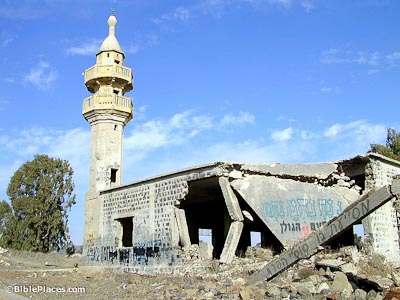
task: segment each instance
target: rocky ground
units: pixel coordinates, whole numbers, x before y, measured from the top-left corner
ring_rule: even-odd
[[[359,252],[353,247],[347,247],[336,251],[325,251],[299,263],[267,282],[259,282],[253,286],[246,283],[250,275],[258,270],[273,257],[271,251],[259,248],[249,248],[244,258],[236,258],[231,265],[221,265],[215,260],[200,260],[194,256],[188,257],[184,267],[168,275],[147,275],[124,272],[101,266],[89,265],[79,256],[68,257],[58,254],[38,254],[0,249],[0,288],[7,289],[11,286],[19,294],[31,299],[156,299],[164,300],[183,299],[203,300],[210,299],[240,299],[244,300],[257,299],[349,299],[353,300],[400,299],[400,271],[385,262],[383,258],[377,255],[369,257]]]

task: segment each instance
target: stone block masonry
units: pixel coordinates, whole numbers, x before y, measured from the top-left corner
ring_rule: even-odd
[[[183,263],[180,253],[186,249],[194,249],[191,245],[201,243],[200,234],[205,230],[210,233],[210,240],[213,258],[219,259],[221,263],[230,263],[237,253],[245,250],[251,244],[250,232],[260,232],[260,246],[281,249],[293,246],[299,242],[320,233],[328,225],[332,232],[324,236],[330,238],[319,242],[324,243],[333,242],[331,238],[343,230],[344,223],[330,223],[352,206],[351,223],[361,218],[362,209],[352,205],[371,183],[366,170],[379,161],[383,164],[388,164],[383,158],[376,156],[362,156],[340,162],[311,164],[247,164],[218,162],[165,174],[99,192],[98,203],[102,203],[100,214],[99,238],[91,245],[87,245],[86,252],[89,259],[120,265],[133,269],[153,267],[158,270],[178,266]],[[352,242],[353,235],[351,230],[346,238],[341,236],[340,244]],[[397,219],[390,225],[397,226]]]
[[[179,232],[175,220],[175,213],[176,205],[185,198],[188,193],[188,182],[215,176],[218,169],[209,169],[200,167],[200,169],[173,176],[166,176],[152,180],[144,181],[105,191],[99,194],[103,204],[103,229],[101,242],[88,249],[92,259],[97,259],[103,261],[119,262],[123,264],[141,265],[158,264],[169,264],[176,261],[177,257],[173,245],[174,236],[179,238]]]

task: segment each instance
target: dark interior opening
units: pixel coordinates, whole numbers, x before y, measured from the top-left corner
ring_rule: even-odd
[[[186,217],[190,239],[192,244],[199,244],[199,229],[208,229],[212,234],[210,238],[213,246],[213,258],[217,259],[220,258],[230,226],[232,221],[227,210],[224,197],[218,182],[218,177],[203,179],[189,182],[189,192],[185,200],[181,202],[180,208],[185,210]],[[236,193],[241,209],[249,212],[252,217],[252,221],[246,218],[244,220],[244,226],[237,250],[237,255],[240,255],[246,251],[247,247],[251,246],[251,232],[259,232],[261,240],[259,245],[264,248],[271,248],[277,252],[282,251],[282,244],[273,234],[246,202]]]
[[[199,229],[209,229],[212,233],[211,242],[214,248],[213,251],[213,258],[219,258],[222,251],[227,233],[229,229],[230,221],[222,193],[218,183],[218,178],[215,177],[189,182],[189,192],[185,200],[181,202],[180,208],[185,210],[186,217],[190,239],[192,244],[199,244]]]
[[[132,237],[133,231],[133,219],[132,217],[129,217],[125,218],[118,219],[116,220],[120,222],[122,229],[122,247],[132,247],[133,245],[133,241]]]
[[[111,175],[110,177],[111,183],[115,183],[116,182],[117,172],[119,170],[115,169],[111,169]]]

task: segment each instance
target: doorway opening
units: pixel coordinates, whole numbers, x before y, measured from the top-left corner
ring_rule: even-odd
[[[132,247],[133,245],[133,236],[132,238],[133,232],[133,217],[128,217],[124,218],[117,219],[121,226],[122,232],[121,238],[122,246],[123,247]]]

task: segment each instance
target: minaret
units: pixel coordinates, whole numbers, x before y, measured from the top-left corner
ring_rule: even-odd
[[[96,56],[96,64],[84,71],[84,81],[87,88],[93,95],[83,100],[82,114],[91,126],[91,149],[89,187],[89,191],[86,196],[85,221],[85,248],[98,242],[102,216],[102,205],[98,196],[99,191],[121,184],[123,131],[124,127],[132,118],[133,107],[131,99],[123,95],[133,89],[133,78],[131,69],[123,65],[125,56],[115,35],[115,28],[118,22],[113,13],[108,19],[109,33],[103,42]]]
[[[91,126],[91,153],[90,176],[90,191],[99,191],[117,185],[121,185],[122,161],[122,144],[123,130],[125,126],[132,118],[132,102],[130,98],[124,97],[125,93],[130,91],[133,87],[132,73],[131,69],[123,66],[125,56],[115,36],[115,29],[117,22],[116,16],[112,15],[108,18],[109,34],[103,42],[96,56],[96,64],[85,71],[84,79],[86,87],[93,95],[85,99],[83,103],[83,115]]]

